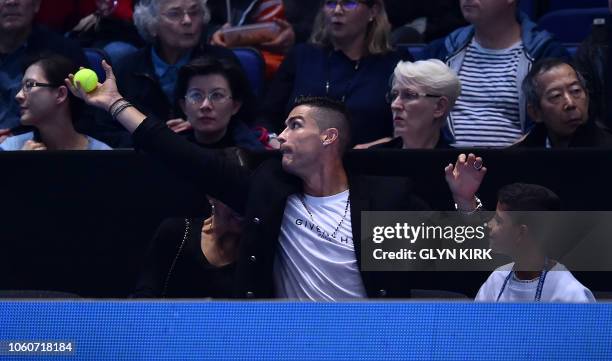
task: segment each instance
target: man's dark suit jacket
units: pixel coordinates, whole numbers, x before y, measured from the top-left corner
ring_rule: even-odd
[[[147,118],[133,133],[136,146],[159,159],[199,186],[206,193],[223,202],[244,216],[246,221],[241,240],[237,266],[235,296],[241,298],[274,298],[273,265],[287,197],[303,191],[301,179],[284,171],[278,157],[265,161],[252,172],[229,162],[210,151],[192,144],[171,132],[163,123]],[[374,177],[349,174],[352,230],[357,262],[361,266],[361,211],[426,210],[427,205],[411,193],[407,178]],[[421,272],[362,272],[361,275],[368,297],[392,297],[397,298],[410,297],[410,288],[432,288]]]

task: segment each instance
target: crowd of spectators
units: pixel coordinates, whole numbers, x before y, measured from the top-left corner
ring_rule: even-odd
[[[228,282],[237,283],[238,297],[284,297],[303,299],[333,299],[372,296],[388,289],[388,283],[358,270],[359,249],[353,243],[358,222],[350,216],[368,207],[351,203],[354,195],[377,191],[345,172],[340,160],[347,149],[523,148],[612,147],[612,121],[611,18],[596,26],[581,46],[574,61],[564,45],[519,10],[519,1],[474,0],[446,1],[336,0],[314,1],[264,0],[240,1],[190,0],[110,0],[74,1],[57,8],[52,0],[0,0],[0,150],[103,150],[138,147],[172,161],[178,172],[196,173],[217,212],[214,216],[167,221],[159,231],[155,242],[170,237],[174,246],[183,234],[197,260],[191,265],[210,278],[222,277],[221,288],[194,294],[204,297],[230,297]],[[481,159],[470,153],[444,169],[457,210],[471,213],[483,207],[475,194],[486,171]],[[230,146],[253,150],[280,148],[282,162],[266,164],[252,178],[213,152]],[[71,77],[81,67],[90,67],[83,48],[97,48],[107,54],[105,80],[89,95],[80,90]],[[181,272],[174,252],[154,255],[164,263],[150,266],[145,294],[167,297],[168,281]],[[256,97],[233,46],[252,46],[261,54],[265,67],[265,94]],[[271,36],[232,43],[226,31],[262,23],[274,32]],[[274,209],[273,222],[234,231],[245,213],[263,212],[261,207]],[[291,225],[291,216],[321,227],[318,237],[328,241],[329,253],[315,249],[319,238]],[[397,43],[425,43],[419,59]],[[398,197],[388,207],[400,208],[397,201],[420,210],[421,200]],[[257,186],[273,199],[263,202],[251,193]],[[254,249],[257,231],[266,242],[264,249]],[[211,167],[209,173],[192,170],[195,165]],[[184,288],[174,295],[193,295]],[[543,270],[555,268],[545,260]],[[236,279],[227,276],[236,267]],[[247,250],[237,254],[238,244]],[[529,193],[530,187],[517,188]]]

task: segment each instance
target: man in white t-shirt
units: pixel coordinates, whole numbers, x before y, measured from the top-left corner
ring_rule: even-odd
[[[360,269],[361,211],[391,211],[424,210],[423,202],[412,193],[401,178],[383,181],[382,177],[371,177],[360,174],[348,174],[343,165],[343,156],[350,143],[349,119],[344,105],[330,99],[314,97],[299,99],[286,120],[286,128],[278,137],[282,159],[274,158],[264,161],[253,173],[227,161],[216,153],[193,145],[177,136],[162,123],[147,117],[124,100],[118,92],[110,65],[104,64],[108,80],[95,92],[86,94],[67,82],[72,92],[90,104],[111,111],[116,119],[133,134],[135,143],[139,148],[157,156],[180,173],[188,176],[201,190],[226,204],[244,217],[245,221],[236,267],[234,285],[236,297],[255,298],[279,297],[306,300],[337,300],[368,297],[410,297],[410,291],[420,280],[409,272],[401,278],[402,272],[365,272]],[[471,212],[482,206],[475,195],[486,172],[482,159],[472,154],[461,154],[456,163],[445,167],[445,176],[458,210]]]
[[[499,191],[496,213],[493,219],[489,222],[491,247],[494,252],[510,256],[514,262],[503,266],[494,271],[480,289],[475,301],[500,302],[542,301],[547,302],[595,302],[593,294],[575,278],[565,266],[547,257],[545,235],[545,229],[549,229],[555,225],[532,213],[520,213],[522,212],[545,211],[560,211],[560,201],[557,195],[548,189],[539,185],[515,183],[504,187]]]
[[[368,296],[359,268],[356,245],[361,240],[352,236],[356,233],[351,215],[352,192],[357,190],[349,189],[350,182],[342,162],[342,157],[350,142],[350,130],[347,116],[343,108],[322,98],[297,105],[286,119],[286,128],[279,136],[283,170],[299,177],[303,183],[303,191],[289,196],[286,201],[273,268],[275,297],[309,300],[331,300],[361,298]],[[486,170],[481,168],[482,160],[472,155],[462,155],[456,166],[450,165],[446,168],[447,180],[459,209],[470,210],[477,208],[478,200],[474,197]],[[371,189],[375,194],[378,189]]]

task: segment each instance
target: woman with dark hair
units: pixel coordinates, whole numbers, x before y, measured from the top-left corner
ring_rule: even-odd
[[[221,148],[235,146],[252,149],[263,149],[263,145],[243,121],[252,116],[252,97],[248,80],[238,65],[228,60],[209,57],[195,59],[179,70],[175,93],[176,101],[191,129],[185,131],[191,141],[208,148]]]
[[[294,99],[301,95],[324,96],[342,100],[348,108],[351,120],[353,144],[365,143],[392,135],[393,129],[392,115],[384,96],[389,91],[389,79],[397,63],[411,57],[408,53],[401,54],[392,50],[389,42],[390,28],[383,0],[325,0],[317,16],[309,44],[299,44],[288,54],[271,84],[260,114],[259,121],[271,129],[280,130],[287,114],[293,105]]]
[[[23,125],[35,127],[34,131],[11,137],[0,143],[0,150],[107,150],[111,148],[107,145],[95,139],[79,133],[75,130],[74,121],[79,119],[83,102],[72,94],[64,84],[64,80],[70,73],[74,73],[79,69],[71,60],[59,55],[45,55],[35,60],[27,67],[23,77],[21,90],[15,95],[20,107],[20,120]]]
[[[230,59],[238,64],[238,60],[231,50],[206,44],[204,34],[210,15],[206,0],[141,0],[135,7],[133,16],[134,24],[147,46],[121,59],[115,66],[118,86],[127,99],[144,111],[166,121],[169,127],[178,132],[185,123],[179,116],[180,110],[173,106],[176,83],[179,69],[197,57],[206,56]],[[129,134],[112,119],[99,111],[96,121],[95,133],[115,147],[132,147],[132,142]]]

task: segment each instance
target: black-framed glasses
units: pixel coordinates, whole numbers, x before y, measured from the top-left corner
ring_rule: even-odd
[[[21,87],[24,93],[30,93],[31,89],[35,87],[45,87],[52,88],[59,87],[60,85],[45,83],[38,82],[30,80],[26,80],[28,81],[23,82]]]
[[[401,101],[406,102],[415,100],[421,97],[440,98],[442,95],[437,95],[425,93],[420,93],[416,92],[406,89],[400,90],[392,90],[386,94],[386,99],[388,103],[392,103],[399,97]]]
[[[329,10],[335,10],[338,5],[340,5],[343,10],[345,10],[349,11],[354,10],[358,7],[360,3],[368,4],[369,6],[370,2],[369,1],[347,0],[326,0],[324,3],[325,8]]]
[[[185,97],[186,101],[192,105],[201,105],[205,99],[208,99],[210,103],[215,104],[221,104],[226,102],[233,97],[220,91],[214,91],[208,94],[196,89],[193,89],[188,91]]]

